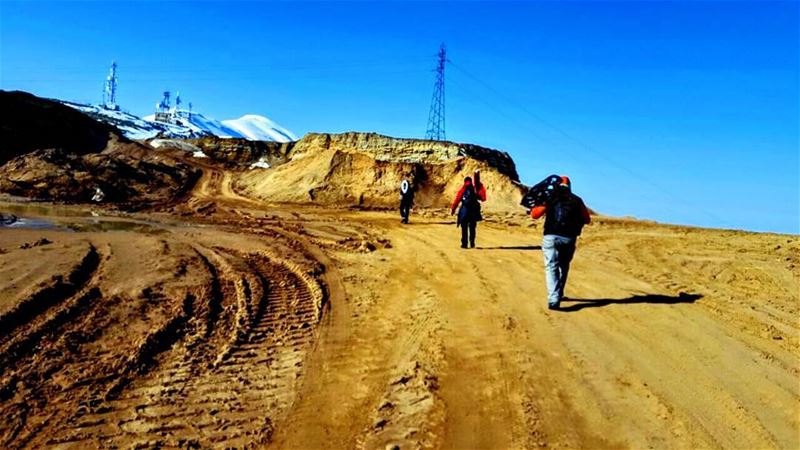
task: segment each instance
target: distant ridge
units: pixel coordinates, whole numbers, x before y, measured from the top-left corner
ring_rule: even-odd
[[[126,138],[141,140],[161,137],[186,139],[213,136],[224,138],[240,138],[257,141],[290,142],[298,139],[292,132],[263,116],[251,114],[247,114],[237,119],[220,121],[195,112],[191,113],[181,111],[181,116],[176,118],[173,123],[167,123],[155,121],[155,115],[150,115],[142,118],[127,112],[116,110],[110,110],[94,105],[88,105],[65,101],[60,102],[82,112],[101,122],[117,127]]]

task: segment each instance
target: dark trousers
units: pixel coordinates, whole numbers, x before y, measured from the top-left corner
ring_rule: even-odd
[[[400,212],[402,219],[403,223],[408,223],[408,222],[411,206],[410,204],[401,203],[400,208]]]
[[[461,246],[466,248],[468,243],[470,247],[475,247],[477,221],[469,221],[467,222],[462,222],[461,225],[462,236],[461,239]]]

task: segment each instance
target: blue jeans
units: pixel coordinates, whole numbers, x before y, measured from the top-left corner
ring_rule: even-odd
[[[576,238],[572,238],[556,235],[544,235],[542,241],[542,249],[543,253],[547,288],[548,290],[548,304],[558,306],[564,295],[564,291],[569,271],[569,266],[575,251]]]

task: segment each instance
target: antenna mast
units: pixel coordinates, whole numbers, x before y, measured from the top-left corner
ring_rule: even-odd
[[[119,108],[116,102],[117,84],[117,80],[116,71],[117,65],[115,61],[112,62],[109,74],[104,84],[103,97],[103,108],[110,110],[118,110]]]

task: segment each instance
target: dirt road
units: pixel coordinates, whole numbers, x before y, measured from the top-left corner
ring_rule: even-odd
[[[478,227],[478,249],[459,249],[459,232],[448,217],[433,213],[402,226],[394,213],[335,210],[258,204],[231,191],[230,174],[208,171],[189,200],[166,211],[121,216],[53,218],[81,231],[4,229],[0,234],[0,284],[9,295],[0,304],[0,412],[0,443],[7,447],[142,447],[402,448],[800,448],[800,339],[798,303],[800,241],[796,237],[671,227],[609,218],[589,227],[581,239],[568,286],[564,312],[546,310],[539,229],[530,228],[524,219],[491,218]]]
[[[545,286],[536,230],[490,224],[480,227],[477,250],[460,250],[454,225],[419,221],[403,227],[383,215],[360,219],[391,241],[393,248],[342,261],[348,308],[333,314],[313,358],[314,363],[294,416],[277,434],[278,447],[380,448],[391,443],[403,448],[658,447],[797,448],[798,444],[798,381],[797,274],[787,273],[787,256],[778,259],[773,245],[762,253],[738,252],[735,248],[750,249],[785,238],[619,224],[590,228],[583,239],[571,276],[565,313],[545,309]],[[744,295],[747,287],[756,295]]]

